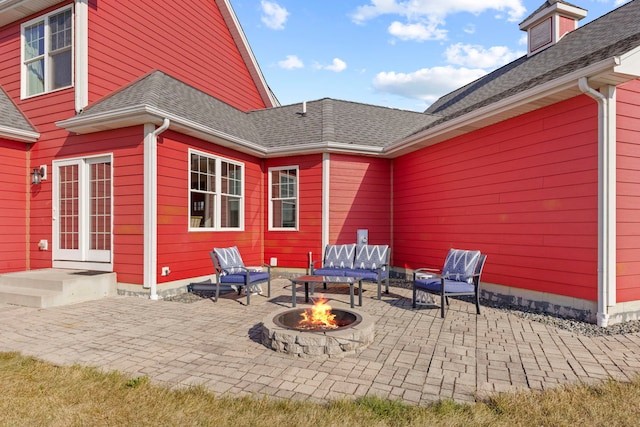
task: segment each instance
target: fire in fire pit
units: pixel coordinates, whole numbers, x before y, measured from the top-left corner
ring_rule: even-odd
[[[334,357],[349,354],[355,354],[367,347],[374,340],[374,321],[365,313],[358,313],[349,310],[333,309],[323,300],[319,303],[310,308],[284,309],[266,317],[263,322],[262,341],[264,345],[276,351],[303,357]]]

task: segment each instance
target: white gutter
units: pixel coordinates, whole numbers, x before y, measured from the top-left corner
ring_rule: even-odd
[[[22,130],[14,128],[4,126],[0,126],[0,138],[4,138],[12,140],[31,143],[35,142],[40,138],[40,133],[33,131]]]
[[[158,300],[157,289],[157,141],[158,135],[168,129],[170,124],[170,120],[165,118],[162,125],[156,129],[154,124],[145,124],[144,127],[144,239],[144,260],[143,287],[150,288],[150,300]]]
[[[582,77],[577,81],[581,91],[595,100],[598,105],[598,272],[598,303],[597,324],[602,327],[608,326],[609,318],[609,311],[616,303],[616,142],[616,107],[615,86],[607,85],[602,87],[600,92],[590,87],[586,77]]]

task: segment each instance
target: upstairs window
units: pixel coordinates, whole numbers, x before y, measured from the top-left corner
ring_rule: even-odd
[[[23,24],[21,28],[22,34],[22,97],[25,98],[72,86],[73,58],[73,17],[71,7],[67,7]]]
[[[190,152],[190,229],[224,230],[228,229],[239,230],[243,228],[243,165],[234,162],[202,153]]]
[[[286,167],[282,168],[269,168],[269,195],[270,201],[269,214],[270,220],[269,224],[271,229],[282,229],[293,230],[297,229],[298,219],[298,211],[297,207],[298,201],[298,167]]]

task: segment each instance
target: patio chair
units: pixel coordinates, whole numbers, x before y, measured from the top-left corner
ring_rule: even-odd
[[[215,301],[218,301],[221,284],[229,285],[232,289],[237,289],[238,295],[241,295],[244,289],[247,299],[247,305],[250,305],[250,296],[254,292],[262,295],[261,283],[267,282],[267,297],[270,297],[270,287],[271,283],[270,268],[269,264],[264,264],[260,267],[249,267],[245,266],[238,249],[236,245],[228,248],[215,248],[209,253],[213,262],[216,275],[216,292]]]
[[[445,318],[445,303],[449,306],[449,297],[466,296],[474,296],[477,314],[480,314],[479,296],[480,292],[480,279],[486,256],[477,251],[450,249],[442,270],[426,268],[421,268],[414,271],[413,280],[413,308],[417,307],[417,292],[421,291],[440,296],[441,317]],[[432,277],[439,273],[440,277]]]

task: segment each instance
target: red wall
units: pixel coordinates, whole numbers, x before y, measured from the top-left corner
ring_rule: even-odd
[[[37,248],[27,247],[27,226],[29,218],[25,214],[29,204],[27,191],[37,191],[38,186],[31,186],[28,174],[29,170],[27,166],[27,143],[0,139],[0,169],[2,173],[2,184],[0,188],[0,273],[24,270],[28,267],[27,260],[29,250],[37,250]]]
[[[636,80],[617,88],[617,210],[617,302],[640,300],[640,81]]]
[[[449,247],[478,249],[488,255],[483,281],[592,300],[597,300],[597,106],[589,97],[581,96],[509,120],[396,159],[394,165],[394,265],[411,269],[426,266],[441,267]]]
[[[238,246],[245,265],[261,265],[263,261],[263,238],[264,210],[262,195],[264,177],[261,162],[257,158],[171,131],[166,131],[159,136],[158,155],[158,283],[194,277],[214,274],[213,265],[208,253],[215,247]],[[189,179],[190,163],[188,149],[190,148],[244,164],[244,211],[245,226],[243,231],[189,231]],[[165,277],[159,275],[162,266],[170,266],[171,274]]]
[[[331,154],[330,159],[330,220],[329,243],[351,243],[356,242],[358,229],[368,229],[370,244],[391,244],[391,162],[387,159]]]
[[[322,154],[313,155],[290,157],[265,160],[264,170],[265,174],[264,185],[264,230],[265,262],[269,262],[271,257],[278,258],[278,267],[308,268],[308,253],[312,252],[315,260],[321,255],[322,229]],[[270,167],[298,166],[299,178],[299,229],[295,231],[268,231],[268,209],[269,197],[267,172]]]
[[[258,109],[265,106],[214,0],[178,2],[171,0],[105,1],[91,0],[89,8],[89,65],[90,103],[154,69],[159,69],[242,110]]]

